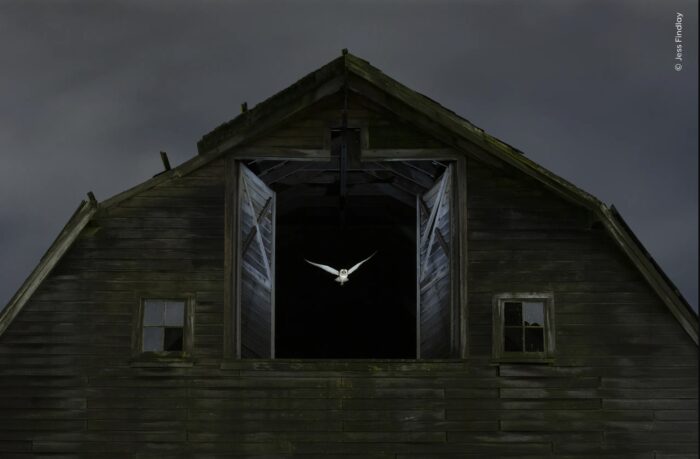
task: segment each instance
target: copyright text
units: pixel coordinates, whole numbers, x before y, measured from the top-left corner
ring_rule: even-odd
[[[681,71],[683,66],[683,22],[684,16],[681,12],[676,12],[676,17],[675,26],[676,32],[674,40],[676,46],[675,51],[675,59],[674,69],[677,71]]]

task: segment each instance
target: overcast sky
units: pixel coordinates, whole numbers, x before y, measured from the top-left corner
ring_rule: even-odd
[[[406,85],[430,97],[527,154],[532,159],[608,203],[614,203],[639,238],[697,311],[698,299],[698,25],[697,1],[433,1],[255,1],[237,2],[209,1],[93,2],[0,0],[0,308],[8,302],[90,189],[100,201],[149,178],[162,169],[158,151],[167,151],[174,166],[195,155],[198,138],[238,113],[243,100],[252,106],[336,57],[344,47]],[[682,13],[682,70],[675,71],[677,11]]]

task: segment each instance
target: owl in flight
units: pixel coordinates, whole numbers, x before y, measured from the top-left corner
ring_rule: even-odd
[[[334,275],[338,276],[334,281],[339,282],[342,287],[344,283],[349,281],[349,275],[356,271],[360,266],[374,256],[377,252],[375,251],[372,255],[356,264],[349,269],[343,269],[337,270],[329,266],[321,264],[315,263],[305,259],[306,262],[314,266],[318,267],[327,272]]]

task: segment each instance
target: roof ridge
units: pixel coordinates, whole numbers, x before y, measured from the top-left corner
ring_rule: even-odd
[[[201,137],[197,144],[199,154],[202,154],[211,149],[212,144],[219,142],[234,135],[232,131],[251,122],[256,113],[261,111],[272,104],[281,102],[287,97],[294,92],[305,86],[317,85],[321,81],[326,79],[337,73],[336,67],[346,67],[346,56],[342,55],[334,59],[317,69],[307,74],[293,84],[288,86],[258,103],[254,107],[243,112],[228,121],[221,124]]]

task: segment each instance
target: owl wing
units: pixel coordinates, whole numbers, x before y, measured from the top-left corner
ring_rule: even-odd
[[[352,267],[348,270],[348,275],[352,274],[355,271],[364,263],[373,257],[377,252],[375,251],[374,253],[367,258],[358,263]]]
[[[321,264],[315,263],[305,259],[306,262],[323,270],[334,275],[339,275],[339,271],[329,266]]]

